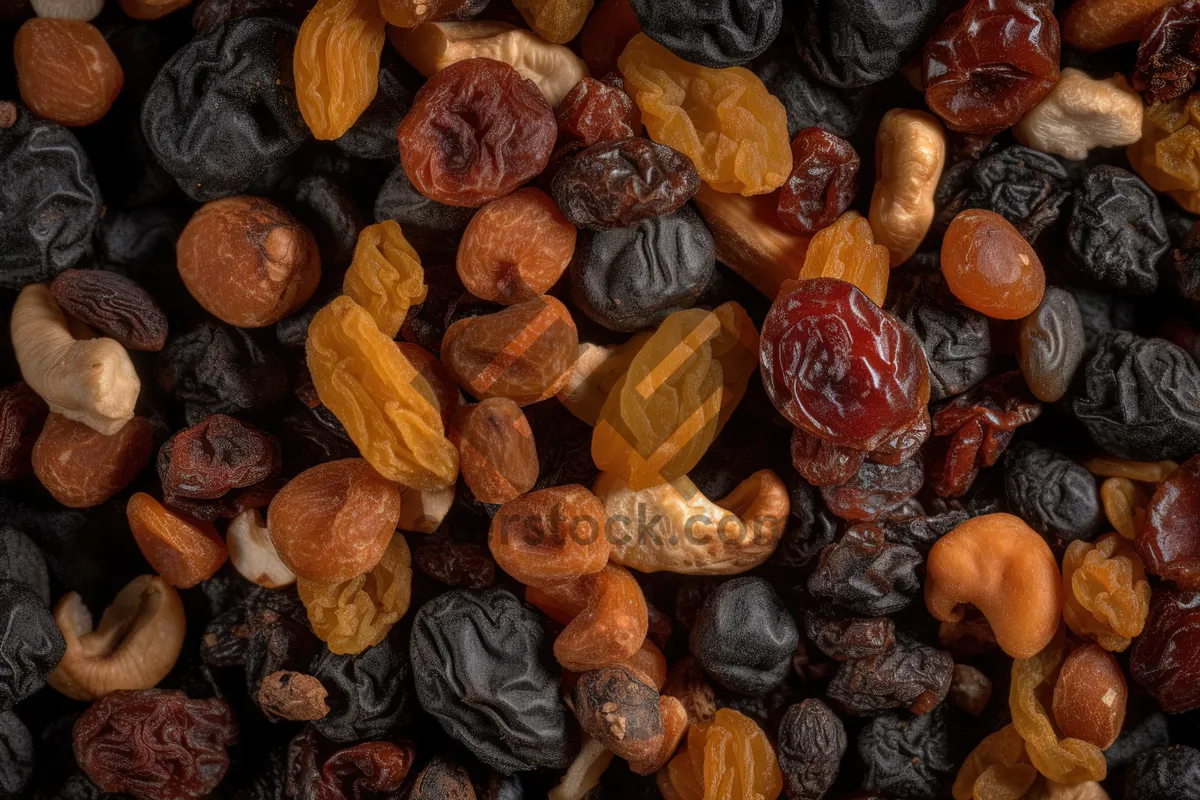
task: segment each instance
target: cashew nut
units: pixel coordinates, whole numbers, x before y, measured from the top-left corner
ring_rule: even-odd
[[[99,627],[94,629],[92,616],[78,593],[70,592],[60,600],[54,611],[55,620],[66,642],[66,654],[49,679],[49,684],[65,695],[77,700],[92,701],[118,690],[148,689],[157,685],[172,669],[182,649],[186,625],[184,608],[177,591],[158,576],[144,575],[136,578],[124,587],[101,617]]]
[[[401,515],[396,527],[402,531],[430,534],[437,530],[448,513],[455,499],[455,483],[443,489],[422,490],[404,486],[400,486],[401,506]]]
[[[938,620],[956,623],[964,617],[964,603],[976,606],[991,626],[1000,647],[1014,659],[1029,658],[1039,653],[1052,641],[1058,629],[1063,601],[1061,576],[1054,555],[1044,540],[1018,517],[1001,512],[973,518],[962,523],[935,544],[927,558],[925,596],[928,611]]]
[[[916,251],[931,227],[935,212],[934,196],[945,164],[947,140],[940,122],[929,113],[907,109],[894,109],[885,114],[878,130],[876,141],[876,181],[870,206],[869,219],[877,243],[889,248],[891,266],[895,267],[907,261]]]
[[[1182,0],[1073,0],[1061,18],[1061,34],[1063,42],[1080,51],[1087,53],[1104,50],[1126,42],[1135,42],[1142,38],[1148,24],[1158,11],[1166,6],[1178,4]]]
[[[597,740],[590,737],[585,733],[581,733],[581,746],[577,755],[556,787],[547,794],[548,800],[582,800],[594,788],[598,785],[603,774],[612,761],[613,753]]]
[[[1046,96],[1031,108],[1013,129],[1016,138],[1029,148],[1075,160],[1084,160],[1092,148],[1124,146],[1138,142],[1142,134],[1143,103],[1141,98],[1119,74],[1104,80],[1094,80],[1081,70],[1067,68],[1062,70],[1060,79]]]
[[[296,575],[284,565],[276,550],[268,529],[257,510],[249,509],[236,516],[231,522],[226,532],[226,542],[231,563],[241,575],[251,582],[269,589],[275,589],[290,585],[296,581]]]
[[[1089,781],[1070,785],[1057,783],[1044,778],[1040,778],[1029,791],[1023,796],[1022,800],[1110,800],[1110,796],[1099,782]]]
[[[103,435],[114,435],[132,418],[140,389],[140,381],[126,350],[115,340],[108,338],[78,340],[72,336],[68,321],[46,284],[31,284],[22,289],[13,307],[11,321],[11,337],[17,360],[26,383],[45,400],[51,411],[87,425]]]
[[[104,0],[31,0],[31,5],[34,12],[39,18],[69,19],[84,21],[90,21],[100,14],[104,6]]]
[[[557,108],[569,91],[582,79],[589,76],[586,64],[567,47],[549,43],[531,31],[500,22],[432,22],[409,29],[393,27],[388,30],[391,42],[400,55],[423,75],[429,77],[456,62],[472,58],[488,58],[506,63],[537,85],[551,106]]]
[[[717,575],[739,574],[762,564],[773,553],[786,526],[790,510],[790,498],[783,482],[770,470],[758,471],[739,484],[730,494],[716,503],[706,498],[687,476],[636,492],[617,475],[601,472],[593,490],[603,503],[610,521],[607,533],[612,546],[611,559],[616,563],[646,573],[669,571],[684,574]]]

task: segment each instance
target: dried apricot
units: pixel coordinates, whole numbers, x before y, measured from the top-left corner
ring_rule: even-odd
[[[575,248],[576,230],[565,218],[553,199],[539,189],[526,187],[489,203],[478,211],[467,226],[457,253],[457,273],[469,292],[483,299],[510,305],[544,294],[554,285],[570,263]]]
[[[941,251],[941,268],[948,286],[958,300],[968,307],[995,319],[1014,320],[1030,315],[1041,302],[1045,289],[1045,273],[1037,254],[1011,223],[998,214],[984,210],[966,210],[957,215],[947,229]]]
[[[487,503],[506,503],[532,489],[538,478],[538,458],[532,431],[524,414],[514,402],[505,398],[488,398],[477,404],[465,406],[457,412],[449,427],[449,439],[458,448],[461,473],[464,480],[480,501]]]
[[[640,649],[645,639],[648,626],[648,612],[643,592],[631,572],[618,565],[608,564],[600,571],[573,581],[526,587],[526,600],[565,627],[554,643],[554,656],[564,668],[577,672],[622,664],[632,658]]]
[[[344,278],[343,292],[369,313],[383,333],[393,339],[400,330],[410,307],[424,302],[427,292],[424,282],[424,273],[419,254],[406,240],[399,224],[394,220],[389,219],[380,223],[366,227],[359,234],[352,263]]]
[[[149,495],[139,492],[130,497],[126,511],[128,522],[134,538],[150,565],[169,583],[178,588],[190,588],[211,577],[226,561],[228,554],[224,541],[211,523],[171,512]]]
[[[349,130],[371,103],[377,92],[380,60],[386,37],[386,23],[377,0],[318,0],[302,24],[294,51],[293,64],[298,108],[316,139],[336,140]]]
[[[799,278],[835,278],[852,283],[864,292],[873,302],[882,307],[886,296],[888,278],[890,273],[888,247],[876,245],[870,224],[857,212],[849,211],[814,236],[810,243]]]
[[[35,115],[69,127],[90,125],[104,117],[121,91],[124,81],[123,70],[101,32],[88,22],[72,19],[33,18],[25,22],[17,32],[12,44],[21,98]]]
[[[1105,751],[1113,744],[1120,733],[1124,722],[1128,689],[1125,678],[1120,666],[1110,652],[1094,644],[1086,644],[1070,652],[1062,664],[1053,689],[1052,709],[1055,722],[1064,736],[1086,741]]]
[[[42,484],[59,503],[72,508],[85,508],[99,505],[126,487],[149,462],[154,443],[153,426],[147,418],[136,416],[114,434],[106,436],[79,422],[51,412],[32,450],[32,468]]]
[[[605,530],[608,518],[601,501],[587,489],[576,483],[532,492],[507,503],[497,512],[489,528],[489,548],[500,567],[522,583],[533,586],[570,582],[602,570],[609,559],[610,543]]]

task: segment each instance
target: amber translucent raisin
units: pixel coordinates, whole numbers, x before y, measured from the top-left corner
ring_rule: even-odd
[[[665,797],[677,797],[683,800],[701,800],[724,797],[749,797],[777,798],[783,789],[783,777],[770,740],[754,721],[734,710],[725,708],[717,711],[712,723],[691,723],[684,745],[657,778]]]
[[[623,90],[623,82],[618,74],[606,76],[604,81],[589,77],[583,79],[573,87],[563,99],[556,112],[560,138],[590,146],[598,143],[622,140],[635,136],[641,128],[640,117],[632,100]]]
[[[223,540],[212,524],[169,511],[150,495],[138,492],[130,498],[126,511],[128,521],[135,540],[149,564],[169,583],[179,588],[189,588],[211,577],[227,559],[228,553]]]
[[[461,7],[467,4],[467,0],[380,0],[379,4],[382,14],[389,24],[402,28],[412,28],[423,23],[447,18]]]
[[[532,431],[524,414],[516,403],[505,398],[489,398],[480,403],[463,407],[456,414],[449,427],[449,437],[458,449],[463,479],[479,500],[488,503],[505,503],[532,489],[538,478],[538,459]]]
[[[853,201],[858,188],[858,173],[861,161],[853,147],[843,139],[818,127],[811,127],[800,131],[791,143],[793,162],[792,172],[780,192],[778,211],[779,220],[785,225],[798,233],[811,235],[832,224],[849,206]]]
[[[586,21],[579,38],[580,52],[592,75],[603,76],[616,71],[618,67],[618,58],[632,37],[640,32],[640,23],[628,0],[600,0]]]
[[[955,217],[946,232],[941,251],[941,268],[947,284],[957,299],[965,305],[990,317],[1008,320],[1019,319],[1033,313],[1041,302],[1045,288],[1045,275],[1041,262],[1031,246],[1011,224],[998,214],[983,210],[966,210]]]
[[[101,32],[91,24],[80,20],[36,18],[23,23],[11,45],[16,63],[18,84],[22,100],[37,115],[66,126],[87,126],[104,117],[122,89],[124,78],[122,68]]]
[[[1063,616],[1070,630],[1078,636],[1095,641],[1107,650],[1119,652],[1128,648],[1133,638],[1141,634],[1150,609],[1151,590],[1142,562],[1131,543],[1115,532],[1101,537],[1094,542],[1076,541],[1069,545],[1063,558],[1062,571],[1064,594]]]
[[[514,0],[514,4],[532,29],[539,35],[553,43],[562,44],[570,41],[579,33],[593,6],[593,0]]]
[[[952,793],[955,800],[1019,800],[1034,783],[1038,775],[1036,769],[1029,763],[1024,741],[1013,725],[1009,724],[1000,730],[984,738],[975,748],[962,765],[953,784]]]
[[[888,248],[876,244],[868,221],[856,212],[851,211],[844,214],[833,223],[816,234],[810,243],[800,275],[801,279],[825,277],[847,281],[858,287],[876,304],[882,306],[885,298],[890,270]]]
[[[386,25],[378,0],[319,0],[305,18],[295,46],[293,63],[296,85],[296,97],[300,110],[315,138],[327,140],[337,139],[352,127],[374,98],[378,87],[379,66],[386,35]]]
[[[439,360],[433,355],[419,345],[413,343],[399,341],[395,344],[407,360],[417,371],[424,382],[418,381],[415,388],[424,393],[426,385],[432,394],[426,398],[435,404],[443,421],[443,427],[448,431],[451,418],[464,403],[461,391]]]
[[[115,434],[106,436],[83,424],[52,413],[48,417],[33,449],[32,458],[33,470],[42,484],[59,503],[72,508],[84,508],[99,505],[127,486],[149,462],[154,443],[153,426],[145,417],[134,417]]]
[[[398,333],[411,306],[424,302],[427,292],[420,256],[405,238],[399,224],[390,219],[363,229],[359,234],[352,263],[344,278],[343,292],[368,312],[385,335],[394,338]]]

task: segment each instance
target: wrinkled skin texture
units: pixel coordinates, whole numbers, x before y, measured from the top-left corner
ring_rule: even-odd
[[[402,644],[392,633],[378,644],[354,655],[321,654],[312,666],[312,673],[328,691],[329,713],[313,723],[319,734],[333,741],[347,743],[383,737],[401,726],[410,717],[413,704],[409,661]]]
[[[894,648],[881,654],[847,661],[840,666],[827,691],[829,697],[838,702],[852,714],[870,716],[893,708],[904,707],[917,714],[925,714],[941,703],[949,691],[953,674],[954,661],[948,653],[924,645],[905,635],[900,635]]]
[[[1135,642],[1130,654],[1130,673],[1135,682],[1149,690],[1165,713],[1178,714],[1200,707],[1200,647],[1200,593],[1160,589],[1153,592],[1150,613],[1143,633]]]
[[[635,136],[640,128],[640,117],[632,100],[623,90],[624,83],[617,73],[605,77],[603,81],[588,77],[581,80],[565,96],[556,112],[560,138],[578,142],[587,147],[600,143],[620,141]]]
[[[218,699],[190,700],[180,691],[151,690],[116,692],[94,703],[76,722],[73,735],[76,758],[90,779],[104,791],[112,793],[128,792],[150,800],[172,800],[176,798],[200,798],[212,791],[230,766],[227,746],[236,742],[238,729],[231,710],[225,702]]]
[[[1151,591],[1144,567],[1131,542],[1115,532],[1100,537],[1092,543],[1081,541],[1072,542],[1067,548],[1062,563],[1064,598],[1063,617],[1071,631],[1081,638],[1092,640],[1110,652],[1121,652],[1129,648],[1132,638],[1142,634],[1150,609]]]
[[[777,45],[748,66],[763,82],[772,95],[779,99],[785,106],[789,135],[793,137],[806,128],[818,127],[844,138],[852,137],[862,120],[862,110],[855,100],[815,79],[796,62],[794,49]]]
[[[147,142],[161,164],[191,198],[202,202],[239,193],[273,163],[295,151],[310,135],[297,106],[294,85],[284,70],[280,55],[294,49],[297,30],[292,24],[267,17],[252,17],[227,24],[183,46],[160,71],[143,105],[142,126]]]
[[[155,352],[160,351],[165,344],[168,328],[168,319],[152,295],[134,281],[118,273],[100,270],[68,270],[57,277],[51,285],[51,291],[56,301],[70,316],[82,321],[130,349]]]
[[[1196,522],[1200,513],[1200,458],[1191,457],[1159,484],[1146,509],[1146,520],[1137,533],[1136,543],[1138,552],[1149,572],[1174,583],[1177,588],[1188,591],[1200,591],[1200,539],[1197,535]]]
[[[1071,197],[1071,180],[1061,162],[1053,156],[1024,147],[1014,145],[981,157],[970,170],[960,175],[962,186],[957,185],[954,174],[948,170],[939,192],[940,202],[946,202],[938,221],[948,224],[950,219],[961,210],[972,208],[988,210],[1003,216],[1031,243],[1044,231],[1054,225]]]
[[[807,699],[789,708],[779,726],[778,749],[779,764],[784,777],[786,794],[789,800],[819,800],[832,785],[837,776],[847,745],[846,731],[842,721],[820,699]]]
[[[1018,362],[1027,385],[1034,396],[1044,402],[1056,402],[1065,395],[1083,359],[1086,342],[1083,320],[1078,303],[1068,291],[1051,286],[1046,288],[1042,301],[1034,312],[1018,322]]]
[[[549,160],[557,129],[552,109],[535,84],[504,63],[488,59],[469,59],[452,64],[428,80],[416,95],[412,108],[398,129],[401,163],[412,184],[428,198],[452,206],[478,207],[512,191],[542,171]]]
[[[1140,178],[1118,167],[1101,165],[1089,171],[1075,197],[1068,229],[1069,255],[1078,269],[1087,277],[1110,288],[1140,294],[1152,292],[1158,284],[1157,264],[1170,247],[1170,240],[1157,196]]]
[[[300,28],[293,59],[298,104],[305,121],[317,139],[336,140],[350,129],[371,103],[377,93],[380,57],[385,41],[385,22],[378,3],[371,0],[318,0]]]
[[[542,665],[537,656],[544,636],[541,619],[505,590],[488,590],[481,592],[455,590],[436,597],[421,608],[414,621],[410,648],[418,700],[424,710],[434,716],[450,736],[462,743],[484,763],[504,773],[533,768],[565,768],[571,759],[567,750],[567,710],[559,699],[557,680]]]
[[[778,0],[755,2],[751,0],[724,0],[714,3],[695,0],[631,0],[631,4],[643,32],[679,56],[691,62],[714,68],[742,65],[764,52],[779,32],[783,16],[783,3]]]
[[[941,303],[928,293],[920,293],[899,315],[915,334],[924,351],[930,372],[930,401],[939,401],[967,391],[986,378],[991,367],[992,353],[990,330],[985,316],[962,305]]]
[[[31,454],[49,412],[46,403],[25,382],[18,382],[0,389],[0,479],[9,480],[28,474],[31,468]]]
[[[35,119],[25,109],[18,109],[16,123],[0,132],[0,204],[11,211],[0,220],[0,286],[7,289],[18,289],[28,284],[49,280],[92,253],[92,233],[100,218],[102,201],[98,184],[87,156],[77,140],[68,130],[50,122]]]
[[[1074,399],[1074,410],[1097,444],[1110,454],[1125,458],[1142,459],[1180,458],[1196,452],[1200,446],[1200,371],[1191,357],[1179,347],[1162,339],[1140,337],[1125,331],[1116,331],[1101,339],[1096,352],[1085,365],[1084,388]]]
[[[1200,29],[1200,5],[1195,2],[1183,2],[1165,6],[1147,25],[1138,48],[1136,66],[1132,79],[1134,88],[1141,92],[1148,104],[1168,101],[1187,93],[1195,85],[1197,73],[1200,69],[1200,42],[1195,38]]]
[[[837,661],[864,658],[885,653],[896,645],[895,624],[891,617],[827,616],[823,613],[809,611],[804,614],[804,634],[821,652]]]
[[[743,694],[762,695],[778,685],[790,672],[792,656],[800,638],[794,620],[769,584],[761,578],[743,577],[725,582],[706,598],[690,634],[690,649],[706,672],[724,686]]]
[[[1019,442],[1004,456],[1004,465],[1006,496],[1013,511],[1047,539],[1057,549],[1074,540],[1090,540],[1098,534],[1105,523],[1096,481],[1086,469],[1061,453],[1029,442]]]
[[[178,432],[160,449],[157,464],[160,480],[167,495],[173,494],[196,499],[215,499],[234,489],[252,485],[278,474],[282,468],[280,444],[276,438],[248,424],[226,415],[216,414],[197,425]]]
[[[778,215],[781,223],[800,234],[812,234],[832,224],[849,206],[858,190],[858,172],[861,161],[853,147],[843,139],[818,127],[810,127],[799,132],[792,141],[793,170],[780,193]]]
[[[315,800],[345,800],[375,797],[386,797],[398,790],[412,765],[415,753],[412,743],[408,740],[364,742],[332,752],[311,729],[305,729],[291,741],[288,747],[286,785],[287,796]]]
[[[826,84],[843,89],[862,87],[885,80],[898,71],[923,42],[938,6],[934,0],[808,0],[801,2],[796,40],[800,56],[816,76]]]
[[[33,589],[21,583],[5,579],[0,581],[0,620],[6,633],[0,651],[0,710],[6,711],[44,686],[47,678],[55,669],[65,653],[65,642],[44,602]]]
[[[856,749],[867,767],[862,786],[884,797],[936,797],[950,785],[957,767],[958,745],[951,730],[948,709],[943,706],[930,713],[911,718],[890,714],[875,717],[859,735]]]
[[[878,519],[914,496],[925,483],[924,461],[918,455],[894,465],[882,464],[871,461],[864,461],[855,474],[848,480],[840,484],[821,486],[821,495],[830,511],[843,519],[854,521],[869,521]]]
[[[868,523],[853,526],[836,542],[823,549],[816,569],[808,580],[808,591],[817,598],[825,599],[854,613],[869,616],[891,614],[909,606],[921,584],[916,570],[921,564],[921,555],[909,546],[885,542],[881,529],[876,525]]]
[[[1157,747],[1139,755],[1131,764],[1125,778],[1125,797],[1129,800],[1197,800],[1200,796],[1200,751],[1184,744],[1168,747]]]
[[[581,234],[569,270],[572,300],[589,318],[612,331],[631,332],[653,326],[671,314],[692,307],[711,278],[715,264],[713,237],[699,217],[690,207],[684,207],[672,214],[646,219],[630,227]]]
[[[1041,0],[970,0],[966,7],[948,16],[925,46],[922,75],[928,105],[951,129],[966,133],[996,133],[1016,123],[1026,110],[1048,93],[1059,77],[1060,39],[1057,21],[1048,5]]]
[[[552,194],[568,221],[578,227],[601,229],[630,226],[644,219],[674,212],[691,198],[699,188],[700,179],[689,157],[671,148],[639,137],[591,146],[571,157],[556,173],[552,182]]]

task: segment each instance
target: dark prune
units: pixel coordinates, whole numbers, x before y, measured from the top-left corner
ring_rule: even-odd
[[[1200,40],[1196,37],[1200,30],[1200,2],[1190,0],[1186,2],[1168,4],[1155,14],[1147,24],[1137,51],[1136,68],[1132,76],[1133,87],[1141,92],[1148,104],[1162,103],[1187,94],[1195,84],[1200,65]]]
[[[213,322],[205,322],[188,332],[170,339],[158,358],[155,368],[158,384],[172,399],[183,404],[185,418],[189,424],[197,424],[213,413],[234,413],[263,407],[283,398],[290,389],[284,366],[276,354],[262,346],[249,331]]]
[[[1126,331],[1115,331],[1100,341],[1096,352],[1086,364],[1084,389],[1074,400],[1073,411],[1086,427],[1095,443],[1111,454],[1122,458],[1145,459],[1182,458],[1200,450],[1200,370],[1193,359],[1179,347],[1163,339],[1140,337]]]
[[[1187,227],[1176,248],[1172,252],[1168,263],[1175,290],[1183,297],[1196,302],[1200,302],[1200,223]]]
[[[551,184],[551,193],[566,219],[575,226],[600,230],[629,227],[642,220],[674,212],[699,190],[700,179],[690,158],[672,148],[638,137],[617,141],[593,145],[568,158],[563,166],[558,169]]]
[[[0,580],[0,629],[5,632],[0,644],[0,710],[7,710],[42,688],[65,654],[66,645],[52,614],[35,591],[24,584],[9,580]]]
[[[446,205],[424,196],[412,185],[401,166],[397,166],[385,180],[375,200],[374,217],[377,223],[391,218],[400,224],[406,239],[420,252],[453,250],[474,213],[474,209]]]
[[[860,159],[853,147],[843,139],[818,127],[801,130],[792,141],[793,168],[780,193],[777,216],[784,225],[798,233],[811,235],[833,224],[853,201],[858,190],[858,174]]]
[[[838,521],[815,501],[813,488],[794,471],[788,470],[783,476],[789,492],[790,508],[787,525],[776,550],[772,557],[771,563],[790,568],[799,568],[806,565],[827,546],[833,542],[838,532]]]
[[[810,610],[804,613],[805,636],[825,655],[839,661],[864,658],[886,652],[895,646],[895,624],[891,617],[856,617],[829,615]]]
[[[328,692],[329,713],[312,724],[323,737],[336,742],[348,742],[384,738],[404,725],[411,714],[412,696],[409,660],[401,642],[392,633],[378,644],[355,655],[338,655],[325,650],[312,665],[311,674],[321,682]]]
[[[800,637],[794,620],[768,582],[758,577],[739,577],[720,584],[704,601],[691,632],[689,642],[691,651],[708,674],[727,688],[748,695],[762,695],[781,683],[791,669],[791,660]]]
[[[1141,635],[1135,639],[1130,655],[1130,673],[1135,681],[1149,690],[1165,713],[1175,714],[1200,708],[1200,593],[1156,589],[1152,594],[1150,612]]]
[[[198,424],[177,433],[162,446],[157,457],[157,471],[164,490],[164,500],[169,506],[174,498],[207,500],[221,497],[234,489],[251,486],[278,474],[282,467],[280,444],[276,438],[234,418],[221,414],[214,414]]]
[[[640,680],[625,667],[606,667],[583,672],[571,693],[576,718],[585,733],[626,759],[638,772],[647,772],[661,758],[664,742],[664,726],[658,689]]]
[[[789,136],[796,136],[801,130],[817,126],[844,139],[856,134],[864,113],[853,100],[848,100],[844,93],[833,89],[810,76],[796,60],[794,52],[788,52],[788,48],[778,45],[750,66],[772,95],[783,103],[787,115]]]
[[[414,748],[409,740],[364,742],[344,749],[335,750],[322,741],[311,728],[306,728],[289,743],[287,756],[286,793],[288,797],[309,800],[352,800],[395,797],[414,761]]]
[[[1040,0],[970,0],[965,6],[947,16],[925,46],[922,76],[927,105],[953,130],[965,133],[995,134],[1015,124],[1031,106],[1047,94],[1058,80],[1061,44],[1058,25],[1050,3]]]
[[[293,24],[270,17],[251,17],[226,24],[184,45],[159,72],[142,107],[142,129],[154,155],[192,199],[203,202],[232,195],[244,190],[274,162],[294,152],[311,135],[298,109],[291,72],[291,56],[298,30]]]
[[[108,213],[100,223],[97,233],[100,257],[105,264],[136,270],[172,263],[176,256],[176,244],[185,224],[184,220],[170,210],[157,206]]]
[[[293,20],[299,23],[314,4],[314,0],[201,0],[196,5],[191,21],[193,29],[200,35],[207,35],[219,26],[231,21],[253,16],[275,16]]]
[[[986,378],[990,370],[992,351],[990,333],[987,316],[959,304],[943,304],[928,293],[920,292],[904,309],[900,316],[914,331],[924,351],[930,372],[930,401],[938,401],[965,392]]]
[[[98,270],[72,270],[61,273],[51,284],[52,294],[64,311],[131,349],[155,352],[161,350],[165,343],[168,329],[167,317],[150,294],[133,280],[113,272]]]
[[[179,691],[150,689],[137,691],[117,691],[93,703],[76,722],[73,733],[74,748],[77,760],[90,779],[102,790],[111,793],[129,793],[145,800],[171,800],[200,797],[209,794],[223,778],[229,766],[228,746],[236,741],[238,728],[230,707],[221,699],[191,700]]]
[[[944,704],[933,712],[912,718],[887,713],[872,719],[858,735],[857,750],[866,767],[861,785],[869,791],[877,792],[886,797],[932,799],[944,796],[958,769],[957,746],[951,730],[948,710]]]
[[[507,591],[493,589],[480,592],[453,590],[426,602],[414,619],[410,647],[417,697],[422,709],[436,718],[445,731],[486,764],[504,773],[537,768],[565,768],[570,761],[567,737],[567,710],[558,697],[558,681],[538,659],[545,635],[540,617]]]
[[[1157,264],[1170,247],[1170,238],[1156,194],[1139,177],[1119,167],[1103,164],[1090,169],[1076,193],[1067,231],[1069,258],[1082,275],[1111,289],[1124,290],[1134,294],[1146,294],[1154,291],[1158,283]]]
[[[21,797],[33,773],[35,762],[35,753],[34,740],[25,724],[13,711],[0,712],[0,797],[11,798]]]
[[[938,540],[970,517],[967,512],[959,510],[947,510],[935,515],[914,517],[910,519],[884,522],[881,526],[886,539],[891,542],[912,547],[922,554],[927,554]]]
[[[0,206],[6,210],[0,217],[0,288],[18,289],[28,284],[47,281],[91,254],[93,233],[100,218],[103,202],[91,164],[75,136],[65,128],[50,122],[35,119],[25,108],[16,108],[16,121],[6,126],[0,126]]]
[[[1086,344],[1083,320],[1078,303],[1070,292],[1049,285],[1036,311],[1018,322],[1018,362],[1026,383],[1033,395],[1044,402],[1056,402],[1065,395],[1083,358]]]
[[[808,579],[807,588],[812,595],[863,616],[878,616],[891,614],[908,606],[922,585],[916,570],[924,563],[921,554],[911,547],[887,542],[880,527],[872,523],[863,523],[849,528],[839,540],[822,550],[816,570]]]
[[[1056,157],[1014,144],[980,158],[971,169],[964,188],[942,210],[939,222],[947,222],[963,209],[984,209],[1002,215],[1031,243],[1057,221],[1071,194],[1071,182],[1065,168]]]
[[[1126,800],[1200,800],[1200,751],[1183,744],[1154,749],[1137,757],[1127,770],[1124,788]]]
[[[1057,451],[1024,441],[1013,446],[1004,457],[1004,473],[1006,494],[1011,510],[1034,528],[1058,550],[1076,539],[1089,541],[1101,532],[1105,519],[1095,479],[1087,469]]]
[[[948,693],[953,675],[954,661],[948,653],[927,646],[901,633],[897,638],[896,646],[884,653],[859,659],[852,659],[842,663],[827,690],[828,696],[839,703],[852,713],[860,715],[873,715],[896,707],[906,707],[915,714],[925,714],[942,702]]]
[[[49,412],[46,402],[25,383],[21,381],[0,389],[0,481],[12,480],[27,474],[31,471],[31,454]]]
[[[398,159],[399,151],[396,130],[411,104],[411,95],[401,81],[400,74],[402,67],[398,56],[385,46],[381,65],[378,75],[378,87],[374,98],[350,129],[334,142],[347,155],[367,159]]]
[[[925,483],[924,465],[919,453],[895,465],[887,465],[868,460],[864,461],[851,479],[841,484],[820,487],[821,495],[830,511],[844,519],[855,521],[871,521],[877,519],[915,495]]]
[[[674,312],[689,308],[695,303],[715,269],[714,240],[696,211],[685,206],[671,214],[645,219],[631,227],[580,233],[569,269],[571,296],[575,303],[589,318],[610,330],[632,332],[655,325]]]
[[[28,587],[48,606],[51,598],[49,576],[44,555],[40,549],[25,533],[11,526],[2,526],[0,530],[0,579],[17,582]]]
[[[599,143],[623,140],[635,136],[640,127],[639,111],[632,100],[623,90],[623,79],[616,73],[602,80],[586,77],[573,87],[563,99],[556,112],[560,141],[577,142],[586,147]]]
[[[485,548],[477,544],[453,541],[443,535],[435,534],[412,548],[412,558],[414,565],[422,571],[440,582],[455,588],[482,589],[492,586],[495,578],[495,564]]]
[[[845,89],[865,86],[885,80],[897,72],[922,44],[938,5],[936,0],[804,0],[799,4],[796,42],[799,54],[816,77],[834,87]]]
[[[722,68],[741,65],[758,56],[767,49],[779,33],[783,17],[783,3],[779,0],[727,0],[717,3],[700,0],[629,0],[643,32],[683,59],[712,68]]]
[[[789,707],[780,724],[778,734],[778,760],[784,779],[788,800],[820,800],[836,779],[848,744],[845,728],[841,720],[820,699],[808,699]]]

